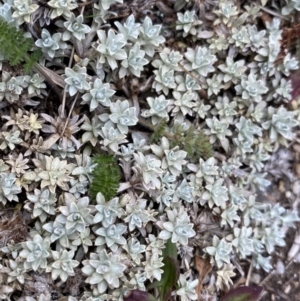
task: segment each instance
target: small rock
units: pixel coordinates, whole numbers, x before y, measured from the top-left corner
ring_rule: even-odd
[[[285,271],[285,266],[282,260],[278,260],[277,262],[276,269],[277,273],[281,275],[283,275]]]
[[[284,191],[285,193],[285,185],[284,181],[280,180],[279,183],[279,188],[278,186],[279,191],[283,193]]]
[[[286,191],[285,195],[287,199],[288,197],[289,199],[293,197],[293,195],[291,191]]]
[[[255,273],[254,272],[251,276],[251,282],[256,283],[254,284],[259,284],[261,281],[261,276],[259,274]]]
[[[300,235],[296,235],[296,238],[295,236],[294,242],[288,253],[288,258],[289,260],[295,257],[299,251],[300,249]]]
[[[292,190],[295,195],[299,195],[300,193],[300,181],[295,181],[292,186]]]
[[[291,289],[291,285],[290,284],[285,288],[284,293],[287,294],[289,293]]]
[[[300,163],[297,163],[295,166],[295,171],[298,176],[300,176]]]
[[[295,260],[294,261],[298,263],[300,263],[300,253],[299,253],[295,256]]]

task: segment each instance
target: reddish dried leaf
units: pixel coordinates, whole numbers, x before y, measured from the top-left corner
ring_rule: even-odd
[[[259,286],[241,286],[239,287],[231,290],[222,297],[221,297],[220,301],[257,301],[263,290],[263,288]]]
[[[18,212],[13,214],[13,216],[7,215],[8,216],[3,216],[0,221],[0,247],[3,247],[12,242],[17,243],[25,241],[27,237],[27,227],[21,214],[21,213]]]
[[[292,94],[292,100],[296,99],[300,94],[300,73],[299,71],[295,71],[297,72],[293,72],[290,76],[290,78],[292,85],[292,91],[291,96]]]
[[[125,301],[156,301],[156,300],[152,295],[147,292],[135,289],[128,292],[127,296],[124,296],[123,299]]]
[[[199,280],[198,284],[196,288],[196,292],[199,298],[200,295],[203,287],[202,283],[207,274],[211,271],[212,267],[208,259],[204,259],[201,257],[196,255],[195,258],[196,268],[198,272],[198,280]]]

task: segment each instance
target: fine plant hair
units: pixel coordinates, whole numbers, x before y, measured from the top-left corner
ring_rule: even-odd
[[[177,124],[173,126],[174,133],[173,140],[171,140],[171,147],[175,147],[176,145],[180,145],[180,147],[186,151],[188,156],[191,160],[196,162],[200,158],[209,159],[207,158],[213,157],[213,148],[206,135],[201,130],[197,130],[193,124],[185,132],[181,124]]]
[[[7,22],[0,18],[0,52],[4,55],[5,59],[9,62],[11,66],[15,66],[22,63],[23,67],[25,73],[29,73],[42,55],[42,52],[39,50],[30,51],[34,46],[34,42],[30,38],[26,38],[22,32],[15,27],[9,25]]]
[[[164,117],[154,128],[151,137],[151,143],[157,143],[162,136],[169,137],[170,141],[171,148],[178,146],[180,146],[183,150],[187,152],[187,156],[193,161],[197,161],[201,158],[207,159],[213,156],[213,148],[207,136],[201,130],[197,130],[193,124],[186,130],[184,130],[183,126],[180,124],[173,125],[171,129],[172,134],[166,129],[167,125],[167,121]]]
[[[92,175],[93,175],[93,179],[90,186],[90,193],[92,200],[96,200],[96,196],[100,191],[108,202],[112,197],[116,196],[119,185],[120,178],[119,169],[117,164],[114,159],[113,155],[102,154],[98,154],[93,157],[93,163],[96,163],[97,165],[94,169]]]

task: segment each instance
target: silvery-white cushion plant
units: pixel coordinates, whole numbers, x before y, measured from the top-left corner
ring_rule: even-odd
[[[10,284],[15,290],[1,290],[0,299],[7,299],[22,295],[30,300],[49,300],[48,291],[29,297],[27,291],[17,292],[35,272],[59,287],[60,297],[67,296],[72,300],[122,300],[131,289],[147,290],[149,283],[163,278],[163,250],[169,241],[175,245],[183,268],[171,295],[178,300],[196,300],[197,275],[189,268],[196,253],[209,259],[213,267],[211,286],[215,292],[231,284],[239,262],[248,258],[254,267],[268,272],[272,269],[271,255],[276,246],[284,246],[285,230],[299,220],[298,213],[283,208],[278,202],[274,207],[255,196],[271,184],[265,164],[279,148],[287,147],[300,120],[299,110],[292,110],[292,84],[288,76],[299,67],[294,52],[282,52],[282,26],[285,21],[272,15],[262,24],[260,15],[268,1],[246,1],[238,8],[232,0],[196,1],[157,1],[155,8],[144,2],[140,8],[134,1],[110,0],[83,1],[67,0],[36,1],[32,0],[0,0],[0,18],[33,40],[32,47],[43,54],[28,75],[22,74],[22,68],[10,66],[4,55],[0,54],[2,73],[0,84],[1,131],[0,136],[0,211],[16,209],[27,224],[28,234],[22,237],[6,237],[0,232],[0,278],[5,289]],[[282,0],[272,10],[292,18],[300,8],[297,1]],[[103,164],[103,172],[92,174],[97,167],[92,158],[96,153],[113,155],[116,163]],[[109,191],[113,173],[110,164],[118,164],[118,191]],[[80,277],[77,293],[67,293],[76,277]],[[198,156],[197,148],[201,149],[210,144],[213,150]],[[88,189],[101,186],[94,197]],[[198,224],[208,225],[198,231]],[[24,54],[25,60],[30,56],[29,52]]]

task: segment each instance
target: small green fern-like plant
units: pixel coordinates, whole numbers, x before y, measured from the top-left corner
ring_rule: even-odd
[[[178,145],[187,152],[187,156],[189,157],[191,161],[195,162],[199,160],[199,158],[207,159],[213,156],[213,148],[207,136],[201,130],[197,130],[194,125],[190,126],[186,132],[181,124],[176,124],[171,129],[173,133],[173,138],[170,142],[170,147],[172,148]]]
[[[29,73],[42,55],[42,51],[38,50],[32,52],[31,51],[34,46],[34,42],[30,38],[26,38],[22,32],[16,28],[11,26],[4,20],[0,18],[0,51],[11,66],[14,66],[21,63],[23,64],[24,70],[25,73]]]
[[[157,143],[159,140],[164,134],[166,127],[167,123],[167,119],[165,118],[163,118],[155,127],[153,130],[153,132],[150,138],[150,142],[153,143]]]
[[[96,196],[100,191],[102,193],[106,201],[108,201],[116,195],[119,187],[120,176],[119,172],[119,168],[112,155],[98,154],[93,157],[93,162],[97,164],[93,171],[92,176],[93,174],[93,179],[90,188],[90,193],[92,200],[96,200]]]
[[[155,126],[152,125],[145,120],[140,118],[139,121],[143,126],[150,128],[153,132],[150,139],[151,143],[157,143],[162,136],[167,137],[170,141],[170,147],[172,148],[178,146],[187,152],[187,156],[194,162],[198,161],[200,158],[207,159],[213,156],[214,151],[212,146],[207,136],[201,130],[197,130],[192,124],[185,132],[183,125],[179,124],[174,125],[171,129],[167,130],[167,120],[164,118]]]

